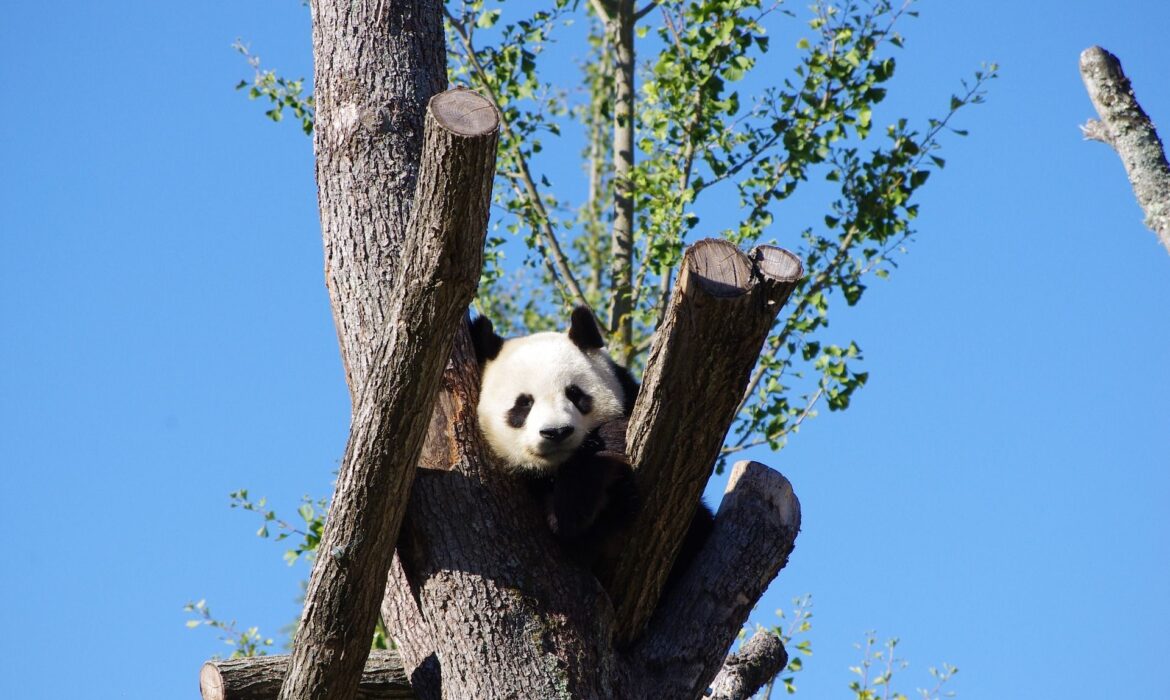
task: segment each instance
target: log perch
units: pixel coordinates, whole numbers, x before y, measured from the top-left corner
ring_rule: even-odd
[[[727,657],[722,668],[712,683],[710,697],[716,700],[749,700],[762,687],[778,674],[788,662],[788,656],[780,637],[774,633],[766,630],[760,630],[744,644],[740,651]]]
[[[749,256],[727,241],[706,238],[687,249],[682,262],[680,276],[650,350],[640,392],[629,423],[627,446],[643,503],[620,558],[607,566],[602,578],[613,599],[618,620],[617,645],[622,648],[637,638],[655,609],[663,585],[716,460],[764,342],[782,306],[803,274],[800,260],[786,250],[769,246],[758,247]]]
[[[778,472],[756,462],[742,461],[735,464],[715,521],[715,528],[691,569],[683,575],[656,611],[644,638],[635,645],[632,655],[647,669],[650,687],[657,688],[661,697],[699,697],[719,671],[727,652],[759,597],[787,562],[800,527],[800,506],[789,481]]]
[[[413,209],[392,302],[370,370],[356,391],[351,428],[328,518],[307,591],[305,606],[280,697],[284,700],[347,700],[356,694],[418,460],[452,341],[478,283],[495,165],[498,116],[487,100],[468,90],[451,90],[433,97],[427,107],[423,149]]]
[[[203,700],[272,700],[276,698],[289,666],[289,655],[277,655],[205,662],[200,673],[200,689]],[[357,700],[414,700],[416,696],[407,681],[401,661],[395,652],[382,650],[371,651],[361,677],[356,696]]]
[[[1145,225],[1157,234],[1165,248],[1170,252],[1170,168],[1160,139],[1149,117],[1138,102],[1131,83],[1116,56],[1097,45],[1084,50],[1080,57],[1080,71],[1090,98],[1102,121],[1091,120],[1081,128],[1086,138],[1101,141],[1111,146],[1121,158],[1136,197],[1145,215]]]

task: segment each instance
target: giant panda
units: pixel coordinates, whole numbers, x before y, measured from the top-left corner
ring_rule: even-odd
[[[539,333],[505,340],[495,333],[491,320],[481,315],[471,322],[472,341],[481,370],[481,385],[477,411],[478,425],[499,467],[524,479],[542,507],[551,531],[576,559],[588,566],[613,558],[637,512],[639,501],[631,467],[625,455],[625,431],[639,388],[631,373],[605,354],[603,337],[589,308],[578,307],[571,313],[568,331]],[[688,566],[714,525],[711,511],[700,501],[668,581],[668,586]]]

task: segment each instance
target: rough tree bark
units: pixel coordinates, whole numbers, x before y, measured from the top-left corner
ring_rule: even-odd
[[[650,350],[641,390],[630,420],[627,444],[643,503],[622,558],[613,563],[603,577],[615,603],[619,622],[618,641],[623,647],[639,635],[653,611],[695,507],[710,476],[762,346],[778,312],[802,275],[801,261],[786,251],[764,245],[747,256],[726,240],[706,239],[690,247],[684,257],[678,282]],[[676,439],[685,425],[686,440]]]
[[[427,110],[424,147],[413,214],[398,270],[397,293],[387,309],[387,323],[362,385],[357,391],[350,436],[310,580],[288,674],[281,691],[281,698],[352,698],[369,648],[401,522],[443,369],[455,332],[475,291],[480,273],[494,170],[498,122],[495,110],[486,99],[463,89],[435,95]]]
[[[715,700],[748,700],[762,687],[778,674],[787,664],[788,656],[781,640],[775,633],[765,630],[759,630],[737,653],[729,655],[723,667],[711,685],[712,690],[711,697]]]
[[[1117,57],[1100,47],[1092,46],[1080,55],[1080,71],[1091,100],[1101,120],[1091,120],[1082,127],[1085,138],[1104,142],[1114,148],[1122,160],[1136,197],[1146,216],[1144,224],[1156,233],[1164,246],[1170,253],[1170,168],[1162,144],[1150,119],[1136,99],[1131,83],[1124,73]]]
[[[289,657],[282,655],[229,660],[211,661],[205,663],[200,673],[200,689],[204,700],[270,700],[276,697],[289,666]],[[415,695],[405,676],[400,659],[396,653],[388,651],[372,651],[362,674],[356,697],[360,700],[413,700]]]

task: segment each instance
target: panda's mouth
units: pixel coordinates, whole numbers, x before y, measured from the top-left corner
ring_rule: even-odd
[[[527,448],[528,454],[539,461],[551,464],[555,464],[565,460],[577,449],[577,445],[555,444],[542,444],[534,448]]]

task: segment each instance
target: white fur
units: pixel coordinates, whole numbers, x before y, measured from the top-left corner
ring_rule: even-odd
[[[505,468],[520,470],[547,471],[564,462],[580,445],[588,433],[600,425],[623,416],[623,390],[612,366],[602,350],[581,351],[564,333],[546,332],[505,341],[497,357],[487,362],[483,370],[480,398],[477,409],[480,428],[488,444]],[[507,422],[507,413],[521,393],[532,395],[534,402],[523,427],[514,429]],[[592,410],[583,416],[564,393],[573,383],[592,398]],[[574,426],[574,432],[561,443],[553,443],[540,435],[540,429],[567,426]]]

